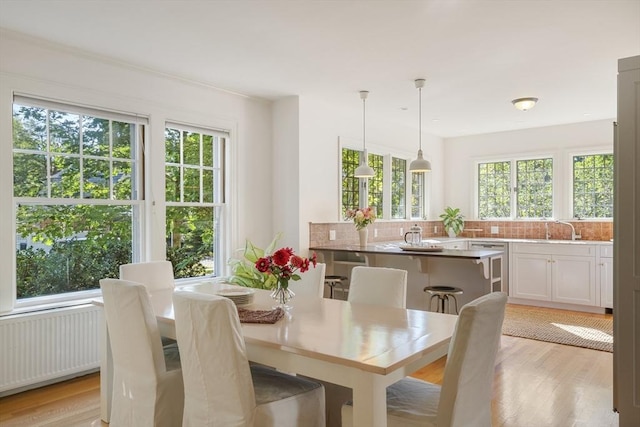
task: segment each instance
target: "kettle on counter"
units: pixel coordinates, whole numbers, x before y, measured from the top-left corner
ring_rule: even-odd
[[[409,232],[405,233],[404,237],[404,241],[412,246],[421,246],[422,242],[422,228],[416,224],[411,227]]]

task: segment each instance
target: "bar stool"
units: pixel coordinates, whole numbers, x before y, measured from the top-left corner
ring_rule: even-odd
[[[455,307],[455,314],[458,314],[458,305],[456,295],[464,294],[461,288],[450,286],[444,286],[427,286],[422,290],[430,295],[429,304],[429,309],[431,309],[433,299],[437,297],[437,312],[446,313],[451,311],[451,300],[453,300]],[[447,309],[445,312],[445,301]]]
[[[343,280],[344,281],[348,280],[348,277],[344,276],[336,275],[326,275],[325,278],[325,284],[330,287],[330,298],[333,299],[334,297],[334,287],[339,285],[344,296],[347,291],[344,286]]]

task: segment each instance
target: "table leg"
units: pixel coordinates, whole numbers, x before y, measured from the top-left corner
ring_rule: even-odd
[[[100,377],[100,398],[101,420],[107,423],[110,423],[110,416],[112,401],[113,377],[113,363],[109,337],[104,311],[103,310],[100,317],[101,319],[101,354]]]
[[[356,379],[353,389],[353,426],[387,427],[386,386],[381,377],[377,375],[360,371]]]

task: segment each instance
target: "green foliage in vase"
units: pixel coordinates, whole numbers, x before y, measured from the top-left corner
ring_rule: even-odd
[[[444,225],[445,231],[452,229],[455,234],[457,235],[461,233],[463,229],[464,225],[464,217],[460,212],[459,208],[446,207],[444,213],[440,215]]]
[[[247,240],[245,247],[242,251],[242,257],[230,259],[228,263],[231,267],[232,273],[228,280],[229,283],[247,287],[263,289],[272,289],[277,284],[277,278],[273,275],[268,275],[258,271],[255,265],[259,259],[273,252],[283,233],[278,233],[266,248],[262,249],[254,245],[251,241]]]

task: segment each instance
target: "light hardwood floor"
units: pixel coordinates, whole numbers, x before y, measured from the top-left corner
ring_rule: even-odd
[[[618,416],[612,410],[612,354],[605,352],[512,337],[503,336],[497,360],[493,402],[493,427],[618,427]],[[94,374],[0,399],[0,423],[1,427],[28,426],[66,427],[87,426],[97,427],[109,425],[99,421],[99,374]],[[442,382],[444,358],[415,373],[414,376],[436,383]]]

